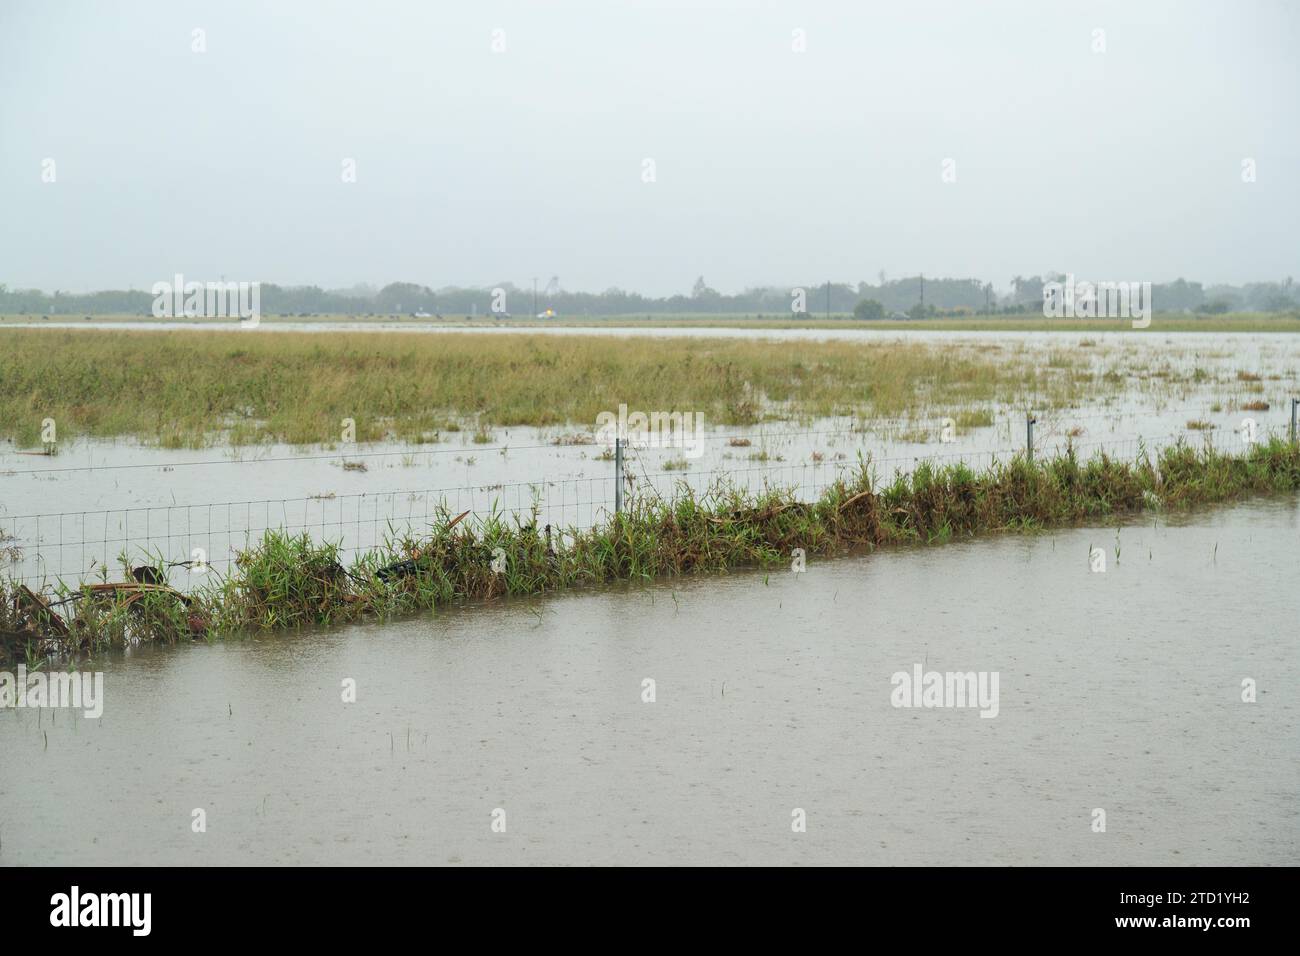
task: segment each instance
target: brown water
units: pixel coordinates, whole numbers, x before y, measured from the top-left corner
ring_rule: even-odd
[[[466,863],[1075,864],[1300,864],[1300,568],[1300,498],[1286,497],[1154,524],[1015,536],[809,563],[807,572],[742,573],[491,604],[408,621],[129,653],[103,661],[106,701],[99,721],[62,711],[0,710],[0,864]],[[973,710],[892,708],[890,676],[917,663],[939,671],[998,671],[999,715],[986,720]],[[1107,550],[1107,572],[1089,572],[1091,546]],[[1241,702],[1241,679],[1257,681],[1258,702]],[[191,832],[192,809],[206,809],[207,833]],[[357,681],[357,703],[340,701],[343,679]],[[1106,809],[1106,833],[1091,832],[1093,808]],[[807,833],[791,832],[793,809],[807,812]],[[656,702],[642,703],[642,679],[656,680]],[[493,809],[506,810],[506,833],[491,831]]]

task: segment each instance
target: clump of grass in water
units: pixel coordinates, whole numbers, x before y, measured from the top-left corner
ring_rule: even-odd
[[[1031,462],[1019,457],[977,473],[961,463],[940,467],[926,461],[880,488],[868,461],[813,502],[800,502],[789,490],[746,491],[719,484],[700,494],[682,486],[676,499],[634,498],[628,509],[597,528],[548,533],[531,520],[492,513],[475,521],[440,515],[427,537],[395,539],[342,567],[338,545],[272,531],[239,556],[230,575],[195,594],[196,607],[217,634],[296,627],[427,610],[460,600],[543,593],[603,582],[784,565],[795,546],[814,556],[913,542],[934,543],[986,533],[1031,530],[1104,520],[1146,509],[1154,501],[1167,511],[1254,494],[1300,490],[1300,446],[1275,437],[1238,455],[1180,444],[1128,464],[1102,454],[1082,462],[1071,449],[1059,457]],[[0,588],[0,657],[19,659],[32,652],[74,654],[127,641],[126,613],[109,605],[102,619],[79,621],[75,635],[63,640],[13,610],[13,586]],[[160,603],[145,629],[135,626],[137,640],[175,640],[186,634],[181,616]],[[399,561],[410,562],[412,573],[382,582],[376,572]]]
[[[986,409],[969,409],[960,411],[955,418],[955,422],[958,427],[963,429],[979,427],[991,427],[994,423],[993,411]]]

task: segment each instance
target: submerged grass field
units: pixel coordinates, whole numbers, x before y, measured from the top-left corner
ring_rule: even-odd
[[[709,424],[747,425],[773,415],[810,418],[836,414],[900,415],[943,397],[945,411],[976,403],[1034,397],[1048,403],[1068,402],[1094,381],[1083,355],[1043,364],[1036,354],[1008,355],[985,347],[894,342],[870,344],[689,339],[401,334],[60,330],[0,330],[0,434],[27,448],[39,443],[42,421],[55,419],[59,438],[128,436],[169,447],[259,443],[330,444],[340,439],[343,418],[354,419],[357,442],[390,438],[411,442],[432,441],[445,431],[515,426],[594,425],[598,414],[626,402],[631,409],[703,412]]]
[[[753,567],[788,567],[795,547],[814,557],[908,543],[932,544],[982,534],[1110,521],[1151,509],[1179,510],[1252,495],[1300,490],[1300,445],[1273,438],[1240,456],[1181,444],[1128,464],[1100,455],[1084,462],[1072,452],[1035,463],[1018,457],[977,474],[962,464],[940,467],[925,464],[882,487],[865,462],[852,479],[834,484],[816,502],[800,502],[787,490],[748,494],[720,486],[700,497],[686,490],[671,500],[637,499],[626,512],[593,529],[558,532],[493,516],[443,516],[424,538],[395,541],[342,566],[338,545],[272,532],[239,556],[230,575],[202,587],[187,607],[167,592],[108,596],[85,585],[58,587],[59,620],[12,586],[0,586],[0,659],[37,661],[84,656],[138,641],[164,641],[318,625],[426,611],[457,601],[536,594],[602,583]]]

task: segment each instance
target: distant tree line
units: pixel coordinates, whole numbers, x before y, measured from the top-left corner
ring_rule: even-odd
[[[1283,312],[1293,310],[1300,306],[1300,289],[1289,276],[1281,282],[1259,282],[1236,286],[1222,284],[1206,287],[1201,283],[1178,279],[1171,283],[1152,283],[1152,301],[1155,311],[1170,312],[1188,311],[1206,314],[1219,314],[1236,311],[1261,312]],[[1003,305],[1003,310],[1035,311],[1042,307],[1044,285],[1050,282],[1065,282],[1066,274],[1057,273],[1043,276],[1016,276],[1011,280],[1012,292]],[[1076,282],[1083,278],[1095,278],[1076,276]]]
[[[830,283],[752,288],[730,295],[717,292],[700,276],[689,293],[655,298],[615,288],[596,293],[554,290],[536,295],[537,311],[549,309],[561,316],[663,314],[737,314],[791,316],[801,304],[803,314],[857,315],[866,319],[908,316],[1033,312],[1041,309],[1044,284],[1065,279],[1064,275],[1014,276],[1008,292],[998,296],[990,283],[974,279],[907,277],[888,280],[882,274],[877,283]],[[267,315],[407,315],[423,313],[446,316],[491,315],[495,303],[515,318],[533,315],[535,291],[506,282],[487,288],[452,287],[436,288],[400,281],[378,288],[364,285],[330,291],[316,286],[261,285],[261,311]],[[1289,276],[1285,281],[1208,286],[1185,280],[1152,284],[1152,299],[1156,311],[1188,311],[1211,314],[1233,311],[1279,312],[1300,308],[1300,291]],[[38,315],[152,315],[153,296],[148,290],[75,293],[10,288],[0,283],[0,313]]]

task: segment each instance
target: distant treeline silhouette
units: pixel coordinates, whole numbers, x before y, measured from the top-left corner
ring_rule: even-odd
[[[1039,311],[1044,283],[1064,280],[1065,275],[1014,276],[1010,290],[998,295],[990,283],[975,279],[908,277],[869,283],[829,283],[753,288],[729,295],[714,290],[700,276],[690,293],[657,298],[614,288],[599,293],[562,291],[554,280],[545,292],[504,282],[488,288],[450,287],[435,289],[415,283],[397,282],[378,288],[363,285],[341,290],[261,283],[261,311],[267,315],[400,315],[483,316],[492,314],[494,303],[506,314],[522,318],[548,309],[560,316],[707,314],[791,315],[799,298],[807,315],[852,313],[860,303],[879,303],[880,308],[859,309],[860,316],[884,316]],[[1153,283],[1152,298],[1156,312],[1188,311],[1213,314],[1235,311],[1283,312],[1300,308],[1300,291],[1289,276],[1285,281],[1209,286],[1181,279],[1168,283]],[[150,291],[114,290],[81,294],[10,288],[0,283],[0,314],[55,315],[151,315],[154,297]],[[1114,277],[1088,277],[1096,281]]]

